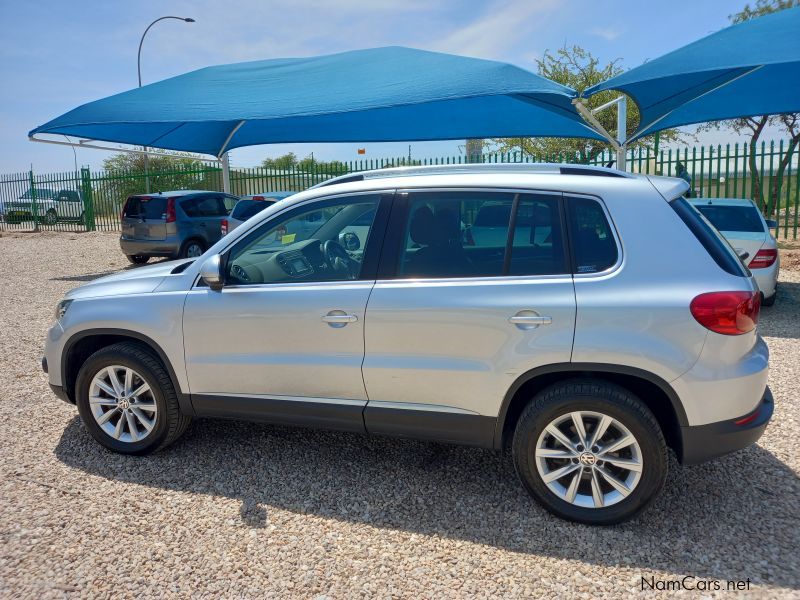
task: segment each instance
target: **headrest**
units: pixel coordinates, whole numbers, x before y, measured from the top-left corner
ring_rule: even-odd
[[[434,216],[432,211],[426,204],[418,208],[414,213],[410,225],[410,237],[414,243],[427,246],[434,242],[436,229]]]

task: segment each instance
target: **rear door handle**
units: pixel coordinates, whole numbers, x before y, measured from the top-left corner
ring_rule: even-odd
[[[509,322],[521,329],[532,329],[542,325],[548,325],[552,323],[552,317],[540,315],[534,311],[530,310],[523,310],[509,318]]]
[[[359,318],[355,315],[346,313],[340,310],[333,310],[322,317],[322,321],[327,323],[332,327],[340,328],[345,326],[349,323],[357,322]]]

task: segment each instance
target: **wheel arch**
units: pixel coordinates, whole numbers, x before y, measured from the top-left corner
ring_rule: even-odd
[[[494,445],[495,449],[502,449],[512,437],[514,427],[522,411],[532,397],[542,389],[557,382],[580,377],[589,377],[603,379],[626,388],[637,395],[654,414],[662,430],[668,445],[681,457],[682,451],[681,427],[688,425],[685,411],[678,396],[668,382],[656,375],[644,370],[621,365],[598,363],[562,363],[542,366],[528,371],[517,378],[505,395],[498,416],[495,428]]]
[[[146,335],[131,330],[111,328],[98,328],[85,330],[73,334],[66,342],[61,354],[61,381],[68,398],[74,405],[75,401],[75,385],[80,368],[91,354],[105,347],[122,342],[134,342],[152,352],[157,356],[167,370],[177,395],[181,412],[188,415],[194,415],[189,395],[182,392],[175,370],[164,351],[156,342]]]

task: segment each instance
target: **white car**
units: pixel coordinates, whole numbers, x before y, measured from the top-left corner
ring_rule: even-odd
[[[779,269],[779,261],[777,241],[770,231],[777,225],[774,221],[765,220],[762,214],[753,202],[747,199],[706,199],[697,198],[689,200],[728,241],[754,276],[762,295],[762,303],[767,306],[774,305]]]
[[[46,225],[54,225],[60,221],[84,221],[84,201],[82,193],[76,190],[63,189],[57,192],[51,189],[41,188],[36,190],[36,212],[38,219]],[[6,218],[10,221],[32,219],[34,211],[34,200],[32,192],[28,190],[15,201],[10,202],[6,210]]]

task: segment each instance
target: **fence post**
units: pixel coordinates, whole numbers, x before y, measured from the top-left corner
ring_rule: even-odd
[[[31,198],[32,206],[31,210],[34,223],[34,231],[39,232],[38,206],[37,197],[35,186],[35,180],[32,168],[29,172],[29,178]]]
[[[84,225],[87,231],[95,231],[96,227],[95,223],[94,206],[92,195],[91,178],[89,167],[81,167],[81,186],[84,205]]]

